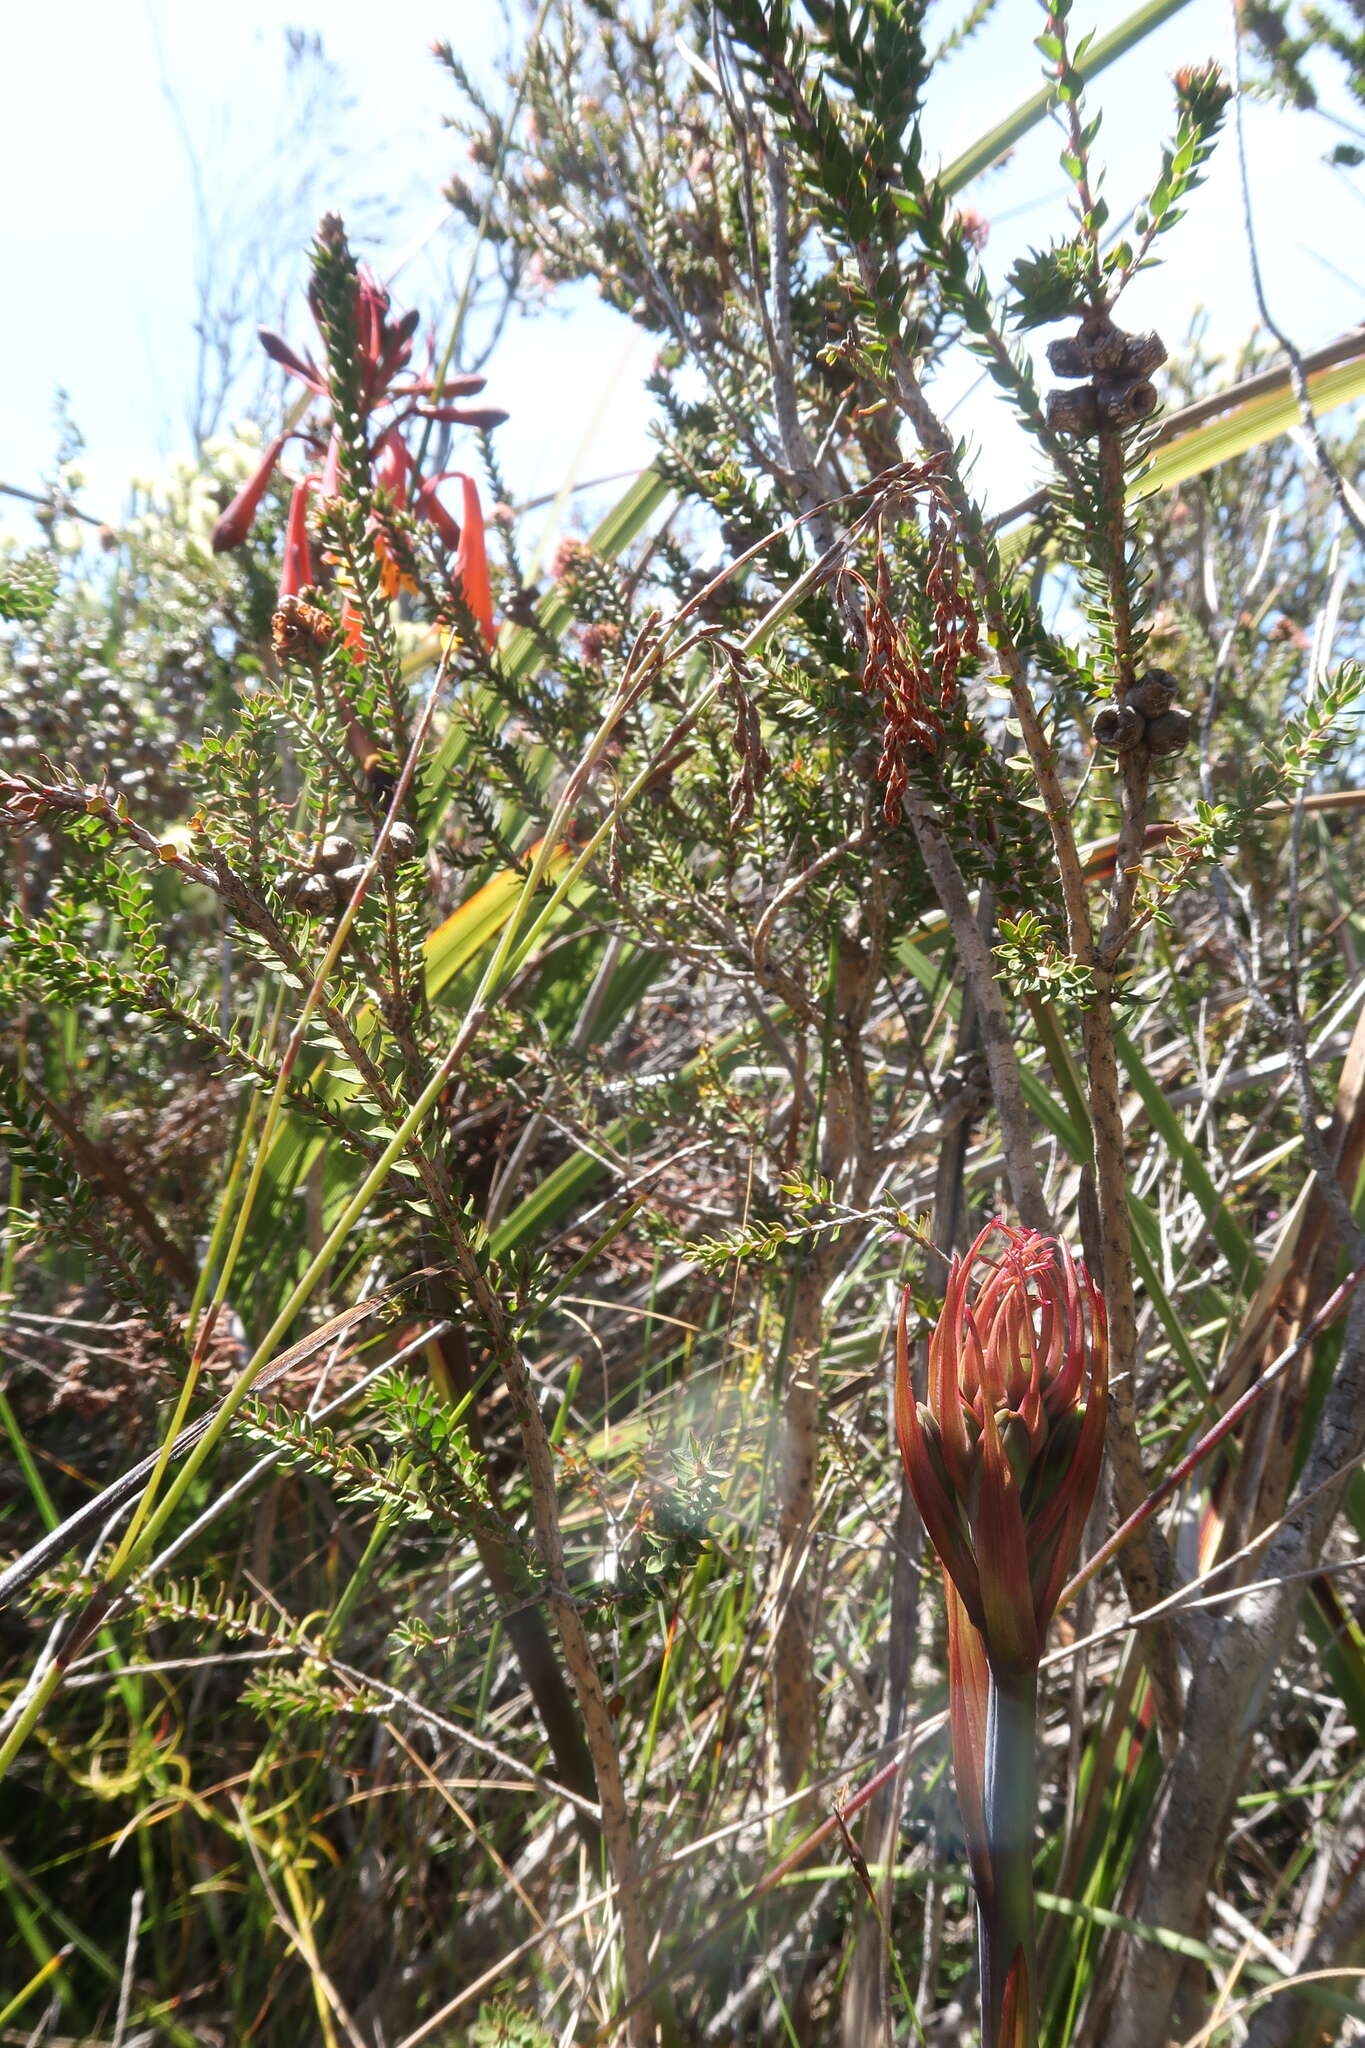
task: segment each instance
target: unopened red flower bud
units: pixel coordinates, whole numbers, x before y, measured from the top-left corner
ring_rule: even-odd
[[[1102,1463],[1107,1389],[1107,1325],[1102,1298],[1082,1265],[1056,1240],[995,1221],[982,1232],[964,1258],[953,1259],[942,1310],[930,1342],[926,1404],[916,1404],[909,1377],[908,1290],[897,1330],[896,1423],[907,1476],[928,1534],[995,1670],[1028,1670],[1038,1663],[1047,1627],[1080,1541]]]

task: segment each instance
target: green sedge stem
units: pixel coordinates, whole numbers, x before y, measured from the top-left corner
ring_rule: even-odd
[[[1027,2015],[1023,2040],[1035,2042],[1034,2004],[1036,1972],[1034,1926],[1033,1849],[1037,1808],[1037,1717],[1038,1671],[1036,1666],[1024,1672],[991,1672],[986,1737],[984,1811],[992,1881],[990,1896],[978,1909],[983,2048],[998,2048],[1001,2011],[1011,1967],[1020,1960],[1023,1972],[1022,1994]],[[1010,2048],[1021,2038],[1012,2030]]]

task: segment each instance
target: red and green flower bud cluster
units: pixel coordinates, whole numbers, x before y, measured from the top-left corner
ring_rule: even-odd
[[[414,376],[407,372],[420,316],[415,309],[391,321],[389,292],[362,267],[355,282],[355,313],[361,412],[365,422],[373,481],[399,511],[407,510],[430,527],[452,559],[450,575],[490,644],[493,638],[493,612],[481,510],[474,480],[458,470],[420,480],[405,436],[414,421],[461,424],[488,431],[507,418],[505,411],[458,403],[482,390],[485,380],[476,374]],[[279,593],[282,602],[316,583],[308,526],[310,498],[325,503],[339,495],[341,442],[335,426],[324,436],[310,424],[277,437],[265,451],[260,464],[219,519],[212,539],[216,553],[243,546],[289,439],[303,442],[311,469],[293,484]],[[330,398],[326,374],[309,354],[300,355],[280,336],[262,327],[259,335],[267,355],[323,402]],[[397,595],[402,572],[379,523],[373,534],[386,596]],[[440,486],[451,480],[461,485],[463,519],[454,518],[439,496]],[[365,652],[352,607],[343,607],[343,626],[359,660]],[[309,294],[315,318],[322,318],[315,294]]]
[[[916,1404],[909,1375],[908,1290],[898,1325],[896,1388],[897,1429],[908,1480],[931,1541],[983,1643],[989,1665],[997,1672],[1032,1670],[1040,1659],[1047,1627],[1076,1554],[1103,1459],[1107,1389],[1107,1325],[1103,1297],[1084,1267],[1057,1239],[995,1221],[951,1265],[943,1306],[929,1345],[927,1403]]]

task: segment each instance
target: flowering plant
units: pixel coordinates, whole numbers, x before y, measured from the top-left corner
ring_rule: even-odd
[[[468,474],[454,470],[423,479],[405,436],[413,422],[454,424],[489,432],[508,417],[503,410],[462,403],[482,390],[486,380],[478,374],[437,374],[431,345],[427,375],[407,375],[420,315],[415,308],[391,320],[389,292],[362,266],[355,271],[353,316],[358,360],[354,394],[374,483],[396,511],[409,511],[429,526],[452,558],[451,576],[490,644],[493,636],[492,605],[478,488]],[[281,601],[297,597],[317,580],[308,529],[310,499],[327,505],[339,497],[344,442],[327,372],[269,328],[258,330],[265,352],[310,393],[333,407],[330,429],[308,421],[285,428],[267,447],[260,462],[219,518],[212,535],[218,553],[244,545],[268,485],[290,440],[301,440],[313,464],[294,485],[290,499],[279,593]],[[406,578],[381,516],[374,513],[370,524],[384,592],[394,597]],[[461,484],[463,517],[457,522],[441,500],[440,487],[449,480]],[[343,621],[357,657],[364,658],[363,641],[344,609]],[[325,313],[314,285],[310,307],[325,341]]]
[[[1107,1328],[1103,1298],[1083,1265],[1055,1240],[995,1221],[980,1234],[964,1258],[953,1259],[942,1310],[929,1343],[927,1404],[914,1402],[909,1375],[907,1307],[903,1307],[898,1331],[897,1425],[905,1465],[925,1526],[994,1667],[1037,1665],[1047,1627],[1076,1552],[1103,1458],[1107,1381]],[[972,1285],[981,1261],[989,1260],[986,1278]],[[990,1259],[991,1239],[1003,1239],[1003,1248]]]
[[[1046,1631],[1078,1548],[1103,1460],[1107,1391],[1107,1322],[1103,1298],[1084,1266],[1059,1241],[996,1220],[950,1266],[943,1306],[929,1342],[926,1403],[915,1402],[910,1371],[907,1292],[897,1327],[896,1424],[908,1481],[945,1575],[949,1630],[949,1714],[956,1782],[978,1903],[984,2041],[1012,2048],[1033,2040],[1033,1933],[1032,1844],[1035,1814],[1037,1673]]]

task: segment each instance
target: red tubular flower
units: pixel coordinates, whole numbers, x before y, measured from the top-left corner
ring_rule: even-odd
[[[376,447],[373,462],[373,476],[376,487],[389,493],[398,507],[402,508],[407,504],[408,484],[412,469],[411,460],[397,427],[392,427],[382,435]]]
[[[412,342],[420,322],[420,312],[414,306],[386,331],[380,360],[380,371],[386,383],[407,363],[411,353]]]
[[[494,633],[491,589],[487,559],[484,524],[477,489],[472,477],[459,475],[463,493],[463,524],[454,569],[455,578],[489,645],[493,645]]]
[[[283,338],[272,330],[263,326],[258,328],[258,337],[266,354],[289,374],[298,378],[317,394],[324,394],[326,387],[322,373],[311,358],[300,357]]]
[[[320,496],[324,503],[330,503],[340,496],[341,456],[341,442],[339,434],[334,428],[329,438],[319,485]]]
[[[311,586],[315,581],[307,530],[307,506],[315,478],[309,477],[297,484],[292,494],[287,524],[279,596],[281,602],[287,597],[297,597],[303,589]]]
[[[485,388],[487,379],[479,373],[449,373],[442,378],[425,377],[394,389],[391,396],[424,401],[413,408],[425,417],[428,404],[475,395]]]
[[[407,512],[431,526],[453,561],[452,575],[488,644],[494,640],[493,606],[482,516],[474,480],[458,472],[447,473],[463,487],[463,519],[457,521],[441,502],[438,488],[447,478],[420,479],[407,438],[415,421],[465,425],[489,432],[507,417],[500,409],[463,403],[482,391],[486,379],[474,372],[414,375],[408,368],[421,318],[415,309],[391,320],[389,292],[371,273],[361,267],[355,276],[353,306],[358,402],[373,483],[399,512]],[[289,512],[280,597],[295,596],[315,579],[306,526],[309,494],[326,506],[342,495],[343,444],[336,422],[322,420],[301,429],[316,472],[295,488]],[[243,546],[288,437],[287,432],[271,443],[258,468],[219,520],[212,539],[215,552]],[[267,355],[318,399],[328,400],[331,381],[326,371],[271,330],[262,328],[258,334]],[[387,504],[370,521],[384,594],[391,599],[412,584],[400,565],[396,528],[388,524]],[[341,609],[341,637],[359,663],[368,659],[364,630],[352,596],[346,596]],[[320,329],[324,328],[323,307],[315,284],[308,299]]]
[[[278,463],[288,437],[288,432],[279,435],[267,448],[258,467],[219,518],[212,533],[212,548],[215,553],[229,551],[242,545],[246,539],[269,481]]]
[[[491,407],[483,408],[472,408],[453,405],[419,405],[415,409],[420,416],[441,423],[457,423],[470,425],[487,432],[505,422],[509,415],[504,409]]]
[[[456,553],[461,543],[461,528],[439,498],[439,485],[447,479],[442,475],[420,483],[414,495],[414,511],[434,527],[442,543],[449,552]]]
[[[1107,1385],[1107,1324],[1102,1296],[1085,1270],[1058,1241],[994,1221],[964,1256],[952,1261],[942,1310],[929,1345],[927,1404],[916,1405],[910,1383],[906,1296],[897,1331],[896,1424],[907,1475],[928,1534],[996,1673],[1032,1670],[1041,1654],[1045,1633],[1080,1542],[1103,1458]],[[979,1263],[986,1277],[973,1284]],[[993,1255],[991,1238],[1004,1240]]]
[[[372,470],[376,486],[388,494],[400,511],[407,505],[412,467],[411,459],[397,427],[390,427],[380,439],[374,451]],[[380,564],[381,586],[389,599],[395,598],[401,588],[416,589],[415,583],[404,572],[380,520],[372,521],[375,550]]]
[[[342,603],[342,637],[358,665],[363,668],[369,659],[360,613],[352,600],[347,596]]]

